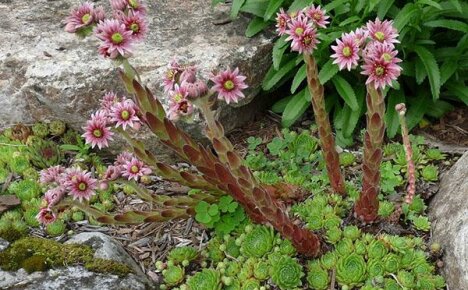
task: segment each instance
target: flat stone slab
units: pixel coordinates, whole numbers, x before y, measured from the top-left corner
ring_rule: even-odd
[[[447,173],[442,178],[440,185],[439,191],[435,196],[430,205],[429,217],[432,223],[432,240],[441,244],[444,254],[443,258],[444,262],[443,273],[447,281],[449,289],[468,289],[468,185],[468,152],[466,152]]]
[[[90,115],[98,106],[99,100],[107,90],[113,90],[119,93],[125,92],[112,61],[101,58],[97,52],[99,41],[93,36],[80,40],[74,34],[65,33],[63,21],[68,14],[71,8],[79,4],[81,0],[63,0],[59,1],[35,0],[33,7],[29,1],[0,1],[0,28],[2,35],[0,46],[0,130],[18,122],[31,123],[38,120],[62,119],[75,128],[81,128]],[[220,5],[213,9],[210,0],[172,0],[170,1],[144,1],[148,7],[149,31],[145,41],[135,46],[134,55],[129,61],[139,70],[143,81],[160,99],[163,95],[162,81],[166,66],[173,57],[182,57],[185,62],[198,65],[202,73],[207,76],[212,70],[239,67],[242,73],[246,75],[249,86],[244,101],[234,106],[221,105],[217,112],[227,131],[251,119],[252,115],[262,107],[256,102],[252,102],[260,87],[261,82],[271,62],[272,36],[260,35],[251,39],[244,36],[249,19],[243,16],[233,21],[229,21],[229,5]],[[188,128],[196,136],[200,136],[200,119]],[[102,5],[110,12],[108,0],[93,1],[96,6]],[[149,139],[148,135],[140,134],[143,139]]]

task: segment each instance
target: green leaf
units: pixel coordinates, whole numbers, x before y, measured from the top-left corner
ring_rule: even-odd
[[[269,0],[250,0],[246,2],[244,3],[240,9],[240,11],[252,14],[259,17],[263,18],[264,14],[266,10],[267,6]]]
[[[299,69],[296,74],[292,82],[291,88],[290,90],[293,95],[295,93],[297,89],[307,76],[306,71],[306,64],[304,63]]]
[[[296,64],[296,57],[290,57],[285,64],[281,66],[280,70],[275,70],[273,66],[270,69],[267,73],[263,81],[262,86],[265,91],[272,89],[287,73],[288,73],[295,68]]]
[[[342,27],[352,23],[355,22],[359,21],[361,18],[357,16],[352,16],[341,22],[340,22],[339,26]]]
[[[319,75],[318,75],[320,83],[323,85],[331,79],[338,71],[339,70],[338,65],[334,64],[333,63],[333,59],[329,59],[322,67],[319,72]]]
[[[70,151],[80,151],[82,148],[78,146],[70,144],[63,144],[59,146],[61,148],[59,149]]]
[[[431,109],[426,111],[426,114],[430,116],[438,119],[440,118],[446,113],[454,109],[454,107],[449,103],[441,100],[437,100],[431,105]]]
[[[255,17],[255,18],[251,20],[245,32],[246,37],[251,37],[262,31],[263,29],[269,25],[269,23],[268,22],[264,22],[262,18],[258,17]]]
[[[368,7],[368,12],[373,11],[373,10],[376,6],[377,5],[382,1],[380,0],[369,0]]]
[[[324,8],[326,11],[328,13],[336,8],[340,6],[342,6],[349,2],[349,0],[336,0],[332,1],[328,4],[324,6]]]
[[[426,72],[428,76],[432,94],[434,100],[438,99],[440,94],[440,89],[441,83],[440,72],[436,61],[432,53],[424,47],[420,46],[414,46],[414,50],[424,65]]]
[[[441,86],[445,84],[450,77],[454,74],[458,67],[458,59],[451,58],[444,62],[440,68],[441,84]]]
[[[283,113],[287,105],[292,98],[293,97],[292,95],[281,99],[273,104],[272,108],[270,109],[275,113]]]
[[[216,216],[219,212],[219,210],[218,205],[214,204],[213,204],[209,207],[208,212],[208,214],[211,216]]]
[[[398,114],[395,109],[395,106],[400,103],[404,103],[405,101],[405,97],[403,91],[399,90],[400,91],[392,91],[389,95],[387,104],[387,108],[385,118],[385,122],[387,129],[387,136],[390,138],[396,137],[395,136],[398,131],[399,127],[399,119]]]
[[[468,91],[465,86],[464,83],[460,82],[449,82],[451,83],[447,83],[446,86],[449,92],[450,93],[454,96],[462,101],[468,106]]]
[[[417,84],[421,84],[427,76],[424,64],[423,64],[421,59],[420,58],[416,58],[414,62],[415,64],[415,74],[416,82]]]
[[[401,10],[397,15],[394,20],[394,27],[398,30],[396,31],[401,31],[406,25],[407,23],[413,19],[416,15],[416,14],[420,13],[420,9],[415,5],[412,3],[407,3]]]
[[[213,7],[220,3],[224,3],[226,1],[222,0],[212,0],[212,5]]]
[[[266,21],[271,19],[271,18],[278,10],[282,5],[285,0],[270,0],[267,8],[265,12],[264,17],[263,19]]]
[[[286,44],[290,43],[284,40],[288,37],[286,36],[281,36],[275,43],[273,47],[272,54],[273,67],[277,70],[278,70],[283,56],[285,51],[285,50],[290,46]]]
[[[282,127],[289,127],[294,124],[294,123],[305,111],[310,105],[310,96],[308,88],[304,89],[292,97],[292,98],[288,103],[283,113],[282,120]]]
[[[384,19],[387,13],[392,6],[395,1],[396,0],[391,0],[387,1],[381,1],[379,5],[378,6],[377,13],[377,17],[380,19]]]
[[[431,0],[418,0],[419,5],[420,4],[423,4],[434,7],[439,10],[442,10],[443,9],[440,4],[435,1]]]
[[[464,22],[456,20],[442,19],[437,20],[429,21],[423,24],[423,25],[427,27],[440,28],[444,28],[459,31],[466,33],[468,32],[468,24]]]
[[[409,130],[415,127],[421,120],[426,112],[431,101],[430,96],[426,90],[420,90],[417,96],[409,99],[410,105],[407,114],[407,122]]]
[[[295,0],[289,7],[288,11],[291,12],[295,12],[309,5],[310,1],[306,0]]]
[[[458,12],[463,13],[463,10],[461,5],[459,1],[457,0],[450,0],[451,4],[455,7]]]
[[[237,17],[242,6],[245,2],[247,0],[233,0],[232,3],[231,11],[230,16],[231,18],[235,18]]]
[[[358,110],[359,108],[354,90],[351,86],[345,79],[338,75],[336,75],[331,79],[334,84],[339,94],[352,110]]]

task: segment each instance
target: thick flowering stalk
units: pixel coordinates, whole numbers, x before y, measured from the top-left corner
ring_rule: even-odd
[[[310,55],[304,54],[304,58],[307,66],[307,77],[308,85],[311,96],[312,104],[315,118],[318,128],[322,151],[326,162],[326,166],[331,185],[334,191],[341,194],[346,194],[344,179],[340,169],[339,156],[335,147],[335,142],[330,122],[325,108],[324,89],[320,83],[318,77],[318,69],[314,58]]]
[[[401,129],[402,138],[406,156],[408,177],[408,181],[407,194],[405,198],[404,203],[411,204],[415,194],[415,180],[416,182],[415,173],[415,165],[413,159],[412,160],[413,152],[409,137],[408,127],[407,127],[405,115],[406,111],[406,107],[404,103],[400,103],[395,106],[395,110],[398,112]]]
[[[380,166],[382,159],[382,147],[385,130],[384,115],[385,117],[385,104],[381,89],[375,88],[372,83],[367,86],[367,94],[366,98],[367,108],[366,119],[367,125],[367,129],[364,136],[364,155],[362,168],[363,172],[363,181],[361,194],[355,205],[355,213],[358,218],[367,223],[373,222],[377,217],[379,203],[378,200],[378,195],[380,191]]]

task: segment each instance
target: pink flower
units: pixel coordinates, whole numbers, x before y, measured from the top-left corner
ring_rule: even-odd
[[[100,102],[101,109],[107,112],[109,112],[114,104],[118,102],[119,100],[117,94],[113,93],[115,92],[109,91],[111,92],[107,92],[103,97]]]
[[[193,83],[182,82],[181,86],[182,86],[186,88],[188,93],[187,98],[192,99],[206,95],[208,91],[208,87],[205,81],[201,80],[198,80]]]
[[[95,8],[93,12],[93,20],[96,24],[105,19],[105,12],[103,7],[101,6],[99,6]]]
[[[173,89],[179,75],[182,70],[182,68],[175,59],[173,59],[168,66],[168,68],[165,73],[163,83],[164,88],[164,92],[167,92]]]
[[[346,67],[348,71],[353,67],[356,67],[358,64],[359,56],[358,51],[359,53],[359,48],[358,43],[355,39],[355,35],[351,34],[344,34],[341,40],[337,39],[337,46],[331,46],[336,53],[330,56],[335,59],[333,62],[334,64],[338,64],[340,71]]]
[[[127,16],[123,13],[120,13],[119,16],[120,19],[123,23],[125,25],[126,29],[132,32],[132,37],[136,40],[142,40],[146,34],[148,29],[147,26],[145,19],[142,14],[138,12],[134,12],[130,11]]]
[[[120,11],[125,11],[125,10],[127,7],[127,0],[110,0],[110,2],[112,9]]]
[[[135,124],[140,121],[136,114],[136,107],[132,100],[128,99],[117,103],[112,106],[110,115],[111,117],[111,121],[116,123],[115,128],[122,126],[123,130],[126,130],[126,127],[129,126],[133,128]]]
[[[134,12],[138,12],[144,15],[146,15],[146,8],[142,3],[140,0],[127,0],[128,6],[127,6],[130,10]]]
[[[85,139],[86,144],[90,144],[93,149],[96,145],[100,150],[104,147],[108,147],[109,145],[108,141],[113,140],[112,136],[113,134],[107,126],[108,121],[105,111],[99,111],[92,115],[91,120],[88,120],[86,125],[84,128],[86,132],[82,135]]]
[[[393,62],[388,62],[383,59],[365,58],[365,62],[362,67],[363,71],[361,73],[368,76],[366,84],[370,84],[373,83],[375,89],[381,88],[383,89],[387,85],[391,86],[392,81],[397,79],[401,72],[401,67]]]
[[[368,33],[367,29],[363,28],[359,28],[354,31],[350,32],[349,34],[353,36],[354,40],[359,47],[366,43],[365,42],[368,37]]]
[[[316,29],[314,28],[307,28],[301,35],[293,39],[291,45],[291,49],[292,51],[296,51],[300,53],[304,53],[311,54],[316,47],[319,42],[317,38]]]
[[[365,51],[364,58],[371,59],[376,59],[395,64],[401,62],[402,60],[396,57],[398,53],[399,52],[394,49],[395,48],[393,44],[385,42],[384,43],[376,42],[375,41],[368,44]]]
[[[188,92],[186,86],[180,86],[176,84],[173,90],[169,92],[170,97],[169,104],[168,118],[175,121],[179,119],[181,115],[185,117],[193,114],[193,107],[192,103],[187,100]]]
[[[398,35],[397,30],[392,26],[394,21],[390,21],[386,20],[382,22],[378,18],[374,21],[376,22],[369,21],[366,26],[370,37],[375,40],[380,42],[399,43],[397,39]]]
[[[127,162],[131,161],[132,158],[135,158],[135,156],[131,153],[127,151],[123,151],[116,157],[116,161],[114,163],[115,166],[122,166],[126,164]]]
[[[65,168],[59,165],[51,167],[41,170],[40,173],[40,183],[45,185],[51,183],[56,182],[58,183],[60,175],[65,172]]]
[[[233,102],[237,103],[239,99],[241,99],[245,97],[242,91],[248,87],[244,82],[246,78],[245,76],[239,74],[239,69],[237,68],[233,71],[228,69],[213,76],[211,79],[214,83],[213,89],[218,93],[218,99],[224,99],[227,104]]]
[[[95,21],[94,16],[97,16],[93,13],[94,11],[94,4],[89,2],[85,2],[72,10],[70,15],[66,18],[65,23],[66,21],[65,31],[70,33],[74,33],[83,28],[92,25]]]
[[[311,25],[308,22],[308,18],[303,15],[304,14],[300,14],[296,17],[291,19],[291,22],[288,23],[288,30],[285,32],[289,35],[286,39],[286,41],[293,40],[297,40],[301,41],[301,39],[303,35],[307,30],[312,29]]]
[[[95,194],[95,190],[97,185],[97,180],[91,177],[91,173],[85,171],[81,171],[76,175],[74,176],[68,185],[68,189],[70,190],[69,194],[73,197],[74,200],[78,199],[81,202],[83,199],[88,200]]]
[[[49,206],[53,206],[57,204],[63,197],[65,193],[65,189],[63,186],[59,186],[49,190],[44,194],[44,198]]]
[[[106,171],[103,176],[103,180],[115,180],[121,176],[122,172],[121,166],[120,166],[111,165],[107,167]]]
[[[312,20],[315,25],[319,27],[326,28],[326,25],[330,22],[326,20],[330,17],[326,15],[325,14],[326,11],[321,9],[320,5],[316,7],[314,5],[310,5],[312,6],[305,8],[305,14],[308,18]]]
[[[36,216],[36,219],[42,224],[49,224],[55,221],[57,217],[56,216],[52,211],[50,208],[42,208]]]
[[[179,83],[186,82],[190,83],[194,83],[196,80],[196,74],[197,70],[196,66],[186,66],[181,72],[179,80]]]
[[[151,169],[145,166],[143,162],[135,158],[132,158],[130,162],[129,160],[125,165],[125,169],[121,175],[128,178],[128,180],[134,179],[136,182],[140,176],[151,174]]]
[[[276,29],[277,33],[281,36],[285,34],[288,26],[288,22],[290,21],[291,17],[285,12],[283,8],[281,8],[279,13],[277,13],[276,22],[277,20]]]
[[[108,58],[114,59],[120,56],[123,57],[127,57],[131,55],[131,48],[133,40],[132,31],[128,31],[124,23],[114,19],[108,19],[99,23],[96,30],[96,36],[103,41],[99,48],[99,53],[105,57],[110,57]]]
[[[71,167],[73,168],[67,168],[64,173],[60,176],[60,183],[67,188],[68,188],[73,181],[81,174],[82,170],[76,167]]]

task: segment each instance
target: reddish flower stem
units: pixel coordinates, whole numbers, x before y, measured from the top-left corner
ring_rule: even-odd
[[[346,194],[344,179],[340,169],[339,156],[335,147],[335,142],[331,126],[325,106],[324,93],[324,88],[320,83],[318,76],[318,69],[314,57],[310,55],[304,54],[304,58],[307,68],[307,78],[315,119],[318,127],[321,146],[322,151],[325,159],[327,172],[330,180],[330,183],[334,191],[340,194]]]
[[[370,83],[367,87],[367,97],[366,95],[367,111],[366,117],[367,125],[367,129],[364,136],[364,157],[362,166],[363,172],[363,182],[361,194],[354,207],[356,216],[365,223],[370,223],[375,221],[377,217],[379,204],[378,197],[380,190],[380,167],[382,159],[382,146],[385,130],[384,118],[385,114],[385,102],[381,91],[374,88],[374,84]]]

